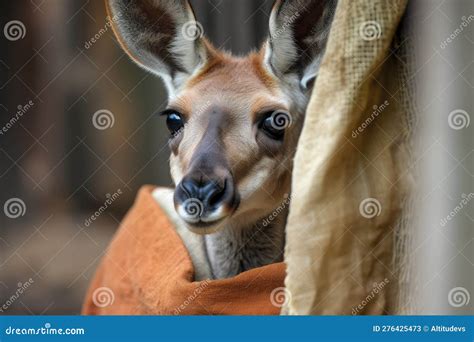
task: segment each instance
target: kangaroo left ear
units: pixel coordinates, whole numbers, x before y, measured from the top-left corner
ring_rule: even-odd
[[[202,37],[202,27],[195,20],[193,11],[187,0],[106,0],[107,11],[112,18],[112,27],[123,49],[138,65],[151,72],[160,76],[164,81],[170,94],[172,94],[184,84],[191,74],[204,64],[208,56],[210,44]]]
[[[277,0],[272,8],[269,24],[269,37],[266,44],[265,59],[276,76],[292,84],[297,80],[303,89],[307,89],[311,87],[318,71],[329,33],[330,25],[336,8],[337,0]]]

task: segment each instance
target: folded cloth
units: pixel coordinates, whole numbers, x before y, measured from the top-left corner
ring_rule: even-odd
[[[88,315],[251,315],[279,315],[281,304],[274,295],[282,291],[285,275],[285,263],[273,264],[247,271],[229,279],[194,281],[194,273],[192,261],[182,241],[164,212],[152,197],[153,186],[146,186],[141,189],[133,206],[129,211],[112,241],[92,281],[83,305],[82,313]]]

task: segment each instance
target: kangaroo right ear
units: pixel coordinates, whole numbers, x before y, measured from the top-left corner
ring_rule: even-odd
[[[171,96],[204,61],[207,57],[207,45],[202,38],[202,26],[195,21],[193,10],[187,0],[106,0],[107,11],[110,17],[113,29],[122,47],[132,60],[145,69],[162,77]]]
[[[337,2],[336,0],[276,0],[270,16],[269,25],[270,36],[266,45],[266,59],[275,75],[293,86],[297,86],[295,79],[299,81],[300,86],[304,89],[310,88],[317,75],[328,37]]]

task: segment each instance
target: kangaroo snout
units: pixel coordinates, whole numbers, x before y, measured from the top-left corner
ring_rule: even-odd
[[[190,173],[183,178],[176,188],[174,194],[174,202],[177,212],[184,221],[193,227],[208,227],[214,225],[228,216],[235,210],[238,204],[238,197],[235,190],[235,186],[233,178],[229,172],[225,176],[209,175],[204,175],[200,173]]]

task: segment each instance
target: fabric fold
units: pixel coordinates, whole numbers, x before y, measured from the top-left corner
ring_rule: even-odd
[[[274,291],[282,288],[285,275],[285,263],[274,264],[250,270],[232,278],[220,280],[193,281],[194,273],[190,257],[182,241],[167,217],[152,196],[153,186],[146,186],[141,189],[133,206],[129,211],[115,235],[92,281],[83,306],[82,313],[88,315],[279,315],[280,305],[274,299]]]
[[[291,296],[283,312],[293,314],[386,314],[394,311],[394,295],[397,291],[397,279],[394,264],[394,239],[408,187],[409,173],[406,168],[408,125],[405,104],[400,97],[407,84],[400,84],[398,75],[404,71],[404,60],[394,44],[407,1],[342,0],[338,3],[325,54],[307,111],[304,125],[297,149],[292,180],[292,199],[287,227],[287,241],[285,253],[288,274],[285,283]]]

